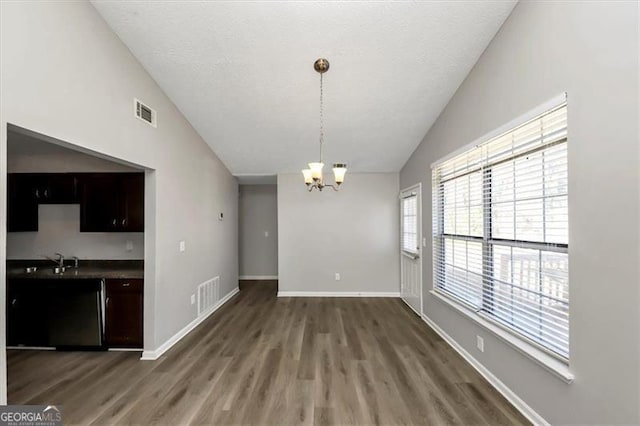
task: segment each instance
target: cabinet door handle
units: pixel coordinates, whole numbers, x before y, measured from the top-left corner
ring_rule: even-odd
[[[126,282],[128,283],[123,283],[122,286],[125,287],[129,287],[130,285],[130,283]]]
[[[126,217],[125,219],[122,219],[122,226],[126,226],[127,221]]]
[[[113,226],[115,227],[117,222],[118,221],[114,218],[112,222],[112,226]]]
[[[48,191],[46,188],[44,191],[44,197],[47,198],[48,198]]]
[[[37,188],[35,191],[35,196],[38,200],[40,197],[40,192]]]

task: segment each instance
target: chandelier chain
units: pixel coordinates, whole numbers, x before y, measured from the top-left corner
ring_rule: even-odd
[[[320,138],[319,142],[320,146],[320,162],[324,161],[323,160],[323,152],[324,132],[324,128],[323,105],[323,73],[320,73]]]

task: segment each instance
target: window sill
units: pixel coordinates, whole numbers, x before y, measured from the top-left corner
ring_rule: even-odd
[[[571,372],[568,365],[540,349],[513,335],[480,315],[472,310],[454,301],[449,297],[435,290],[430,290],[430,294],[436,299],[445,304],[451,307],[477,324],[490,332],[507,344],[532,360],[547,370],[566,383],[569,384],[573,382],[574,376]]]

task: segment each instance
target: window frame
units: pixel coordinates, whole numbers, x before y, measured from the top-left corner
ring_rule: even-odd
[[[526,240],[516,240],[517,235],[514,234],[514,239],[494,238],[493,233],[492,208],[493,168],[507,162],[514,162],[519,158],[550,149],[564,143],[568,150],[568,136],[560,139],[497,161],[488,165],[480,165],[456,175],[432,183],[432,198],[439,200],[433,207],[434,234],[433,271],[433,291],[458,304],[465,306],[483,318],[521,340],[531,345],[563,363],[568,364],[570,351],[569,340],[567,338],[567,355],[558,352],[528,336],[527,331],[514,324],[507,324],[496,315],[491,314],[495,297],[494,289],[496,282],[494,271],[493,252],[496,245],[538,250],[540,255],[544,252],[556,252],[569,255],[568,243],[555,243]],[[482,175],[482,197],[483,231],[481,236],[445,233],[445,183],[480,171]],[[442,287],[438,274],[446,278],[445,250],[446,240],[454,241],[458,240],[475,242],[482,244],[482,280],[480,308],[454,292]],[[563,94],[561,102],[554,100],[552,105],[546,104],[529,113],[525,120],[521,117],[495,131],[494,135],[481,138],[482,143],[490,141],[500,134],[511,132],[532,119],[566,105],[566,94]],[[471,151],[479,143],[475,142],[464,147],[432,165],[433,169],[458,155]],[[569,317],[570,307],[570,297],[566,301]],[[505,284],[516,286],[514,282]],[[437,272],[438,266],[443,271]],[[543,217],[547,213],[543,210]]]
[[[419,207],[418,202],[418,194],[413,190],[406,196],[401,196],[400,201],[401,208],[400,209],[401,231],[401,249],[402,253],[410,257],[414,257],[419,256],[420,238],[420,225],[418,222],[420,205]],[[411,250],[407,250],[404,246],[405,240],[404,235],[406,234],[405,229],[405,217],[404,202],[409,199],[414,199],[416,205],[415,210],[416,214],[415,215],[416,220],[415,221],[415,248]]]

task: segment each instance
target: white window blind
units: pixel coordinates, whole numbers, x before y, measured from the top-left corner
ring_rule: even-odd
[[[411,194],[402,198],[401,207],[402,205],[402,250],[411,254],[417,254],[418,248],[418,234],[417,211],[418,208],[417,203],[417,194]]]
[[[567,159],[567,107],[563,104],[499,136],[478,145],[433,167],[433,246],[434,288],[472,307],[476,311],[512,332],[533,342],[561,358],[569,358],[568,206]]]

